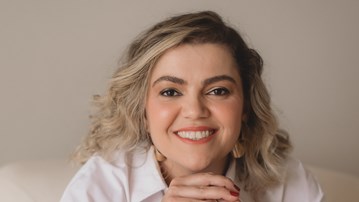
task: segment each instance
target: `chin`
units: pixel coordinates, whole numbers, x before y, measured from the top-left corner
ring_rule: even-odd
[[[218,156],[209,155],[205,153],[201,152],[184,152],[180,153],[183,155],[178,155],[179,153],[178,151],[177,153],[167,156],[167,163],[166,163],[169,169],[173,169],[177,171],[179,175],[186,175],[198,173],[202,173],[209,172],[218,173],[222,172],[221,170],[223,167],[221,158],[216,157]],[[176,175],[178,174],[173,174]]]
[[[193,173],[210,172],[214,172],[214,170],[211,170],[211,163],[210,161],[194,159],[187,159],[182,166],[188,170],[189,172]]]

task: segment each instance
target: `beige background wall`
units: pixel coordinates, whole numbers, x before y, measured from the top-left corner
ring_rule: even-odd
[[[252,46],[259,50],[265,61],[264,77],[273,97],[273,104],[281,121],[282,126],[289,131],[295,146],[294,154],[305,162],[353,173],[359,176],[359,131],[359,69],[358,65],[359,51],[359,1],[344,0],[300,1],[274,0],[270,1],[232,0],[223,1],[201,0],[194,1],[184,0],[171,1],[161,0],[141,1],[87,0],[0,0],[0,165],[14,160],[66,157],[87,131],[91,96],[97,93],[102,93],[122,51],[138,33],[164,17],[178,13],[209,9],[216,11],[238,28]]]

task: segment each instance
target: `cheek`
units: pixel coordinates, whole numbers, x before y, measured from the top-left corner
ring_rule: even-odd
[[[243,106],[240,102],[236,101],[232,101],[224,104],[218,105],[212,108],[212,113],[225,129],[230,131],[235,134],[239,134],[241,126],[242,119],[243,113]]]
[[[176,105],[168,103],[161,102],[155,99],[149,99],[147,103],[146,110],[147,113],[148,125],[150,132],[159,132],[156,130],[161,130],[166,129],[170,127],[171,123],[175,117],[176,111]]]

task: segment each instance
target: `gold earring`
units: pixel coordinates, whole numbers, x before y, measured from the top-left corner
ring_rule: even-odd
[[[161,162],[166,160],[166,158],[160,151],[159,152],[157,148],[155,148],[155,157],[158,162]]]
[[[238,142],[237,142],[232,150],[232,154],[234,158],[238,158],[242,157],[244,153],[244,149],[243,145]]]

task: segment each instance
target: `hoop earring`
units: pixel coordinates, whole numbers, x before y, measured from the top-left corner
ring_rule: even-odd
[[[151,136],[149,132],[147,132],[147,136],[151,145],[154,147],[155,157],[158,162],[162,162],[166,160],[167,159],[156,147],[153,143]]]
[[[232,150],[232,154],[234,158],[238,158],[242,157],[244,153],[244,149],[243,145],[238,142],[237,142]]]
[[[155,157],[158,162],[162,162],[166,160],[167,159],[155,146]]]
[[[245,133],[244,129],[245,130],[246,129],[245,126],[245,122],[242,122],[242,127],[239,137],[232,150],[232,156],[235,158],[239,158],[243,156],[245,152],[245,149],[242,143],[243,143],[243,133]]]

